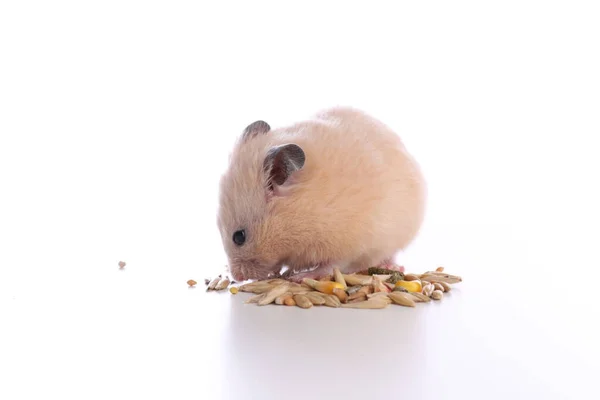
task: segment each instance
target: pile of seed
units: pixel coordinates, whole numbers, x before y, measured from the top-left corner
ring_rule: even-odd
[[[400,271],[377,268],[370,268],[365,273],[351,274],[342,274],[336,267],[332,276],[328,276],[317,280],[305,278],[301,285],[278,278],[252,282],[237,287],[232,286],[229,291],[235,295],[238,291],[254,293],[245,303],[254,303],[261,306],[272,304],[309,308],[322,305],[337,308],[381,309],[393,304],[410,307],[415,307],[416,303],[443,299],[444,293],[452,290],[450,285],[462,282],[461,277],[444,273],[442,266],[435,271],[430,271],[423,274],[405,274]],[[224,290],[230,285],[229,278],[220,276],[212,280],[206,280],[207,290]]]

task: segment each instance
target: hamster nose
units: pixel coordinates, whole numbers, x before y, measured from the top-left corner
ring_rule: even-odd
[[[243,273],[242,268],[236,268],[231,271],[232,277],[237,281],[241,281],[239,282],[246,280],[246,278],[244,272]]]

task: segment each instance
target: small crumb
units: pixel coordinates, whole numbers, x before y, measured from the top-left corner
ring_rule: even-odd
[[[207,279],[204,280],[205,284],[205,285],[209,285],[209,284],[211,280],[207,278]]]
[[[237,294],[238,292],[238,288],[236,287],[231,287],[230,290],[229,290],[231,294]]]
[[[190,287],[193,287],[198,283],[194,280],[188,280],[187,283]]]
[[[118,266],[119,264],[119,268],[121,268],[121,269],[125,267],[126,265],[127,264],[123,261],[119,261]]]

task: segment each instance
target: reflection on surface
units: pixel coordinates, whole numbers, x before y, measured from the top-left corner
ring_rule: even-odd
[[[267,393],[274,398],[291,390],[309,393],[317,388],[322,396],[331,395],[334,399],[354,385],[370,385],[370,393],[382,395],[390,390],[385,382],[397,381],[401,376],[411,376],[413,383],[419,385],[419,376],[414,374],[415,362],[427,352],[421,339],[427,329],[425,314],[406,308],[398,307],[382,310],[353,310],[316,307],[306,310],[295,307],[245,305],[241,299],[235,298],[231,303],[231,311],[225,338],[225,345],[228,350],[224,367],[235,386],[227,388],[232,396],[246,393]],[[297,384],[290,387],[290,380]]]
[[[542,366],[530,365],[533,350],[527,352],[511,343],[518,342],[518,326],[505,326],[512,319],[518,322],[521,318],[513,303],[495,301],[496,292],[466,285],[451,291],[443,301],[419,305],[415,308],[392,306],[383,310],[352,310],[317,307],[305,310],[296,307],[243,305],[246,294],[231,297],[223,344],[225,349],[223,365],[229,384],[225,389],[227,399],[260,393],[262,399],[297,398],[319,392],[319,398],[338,398],[343,393],[351,399],[353,391],[367,392],[377,398],[389,395],[391,389],[396,388],[409,398],[440,398],[440,393],[451,393],[456,397],[474,398],[487,392],[487,398],[497,398],[557,395],[541,373],[537,374],[531,370]],[[530,343],[529,348],[533,349],[537,346]],[[483,365],[488,373],[482,374]]]

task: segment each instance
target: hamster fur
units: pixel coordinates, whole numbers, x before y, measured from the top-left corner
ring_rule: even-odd
[[[407,151],[399,137],[383,123],[359,110],[345,107],[323,110],[309,120],[273,130],[265,121],[257,121],[246,128],[233,148],[228,168],[221,178],[218,216],[217,221],[232,276],[235,280],[262,279],[278,274],[283,265],[289,268],[288,277],[297,281],[305,277],[317,278],[330,273],[335,265],[345,273],[357,272],[376,265],[390,266],[396,253],[409,245],[417,235],[424,218],[426,195],[426,185],[419,165]]]

